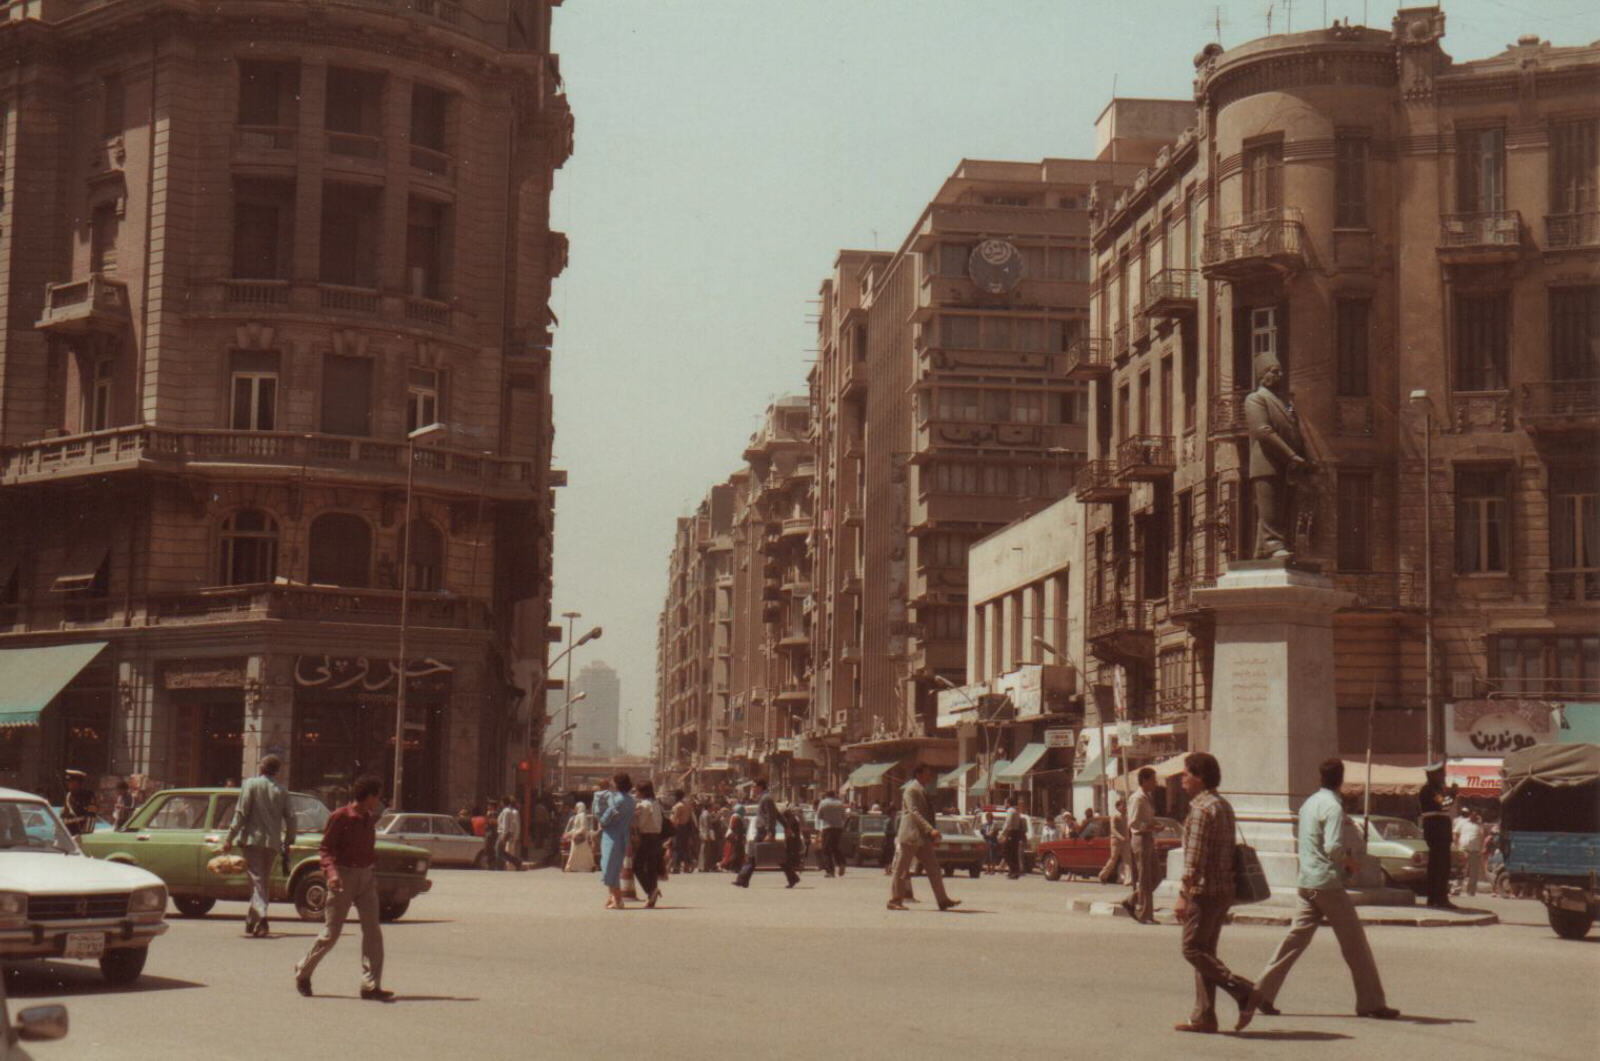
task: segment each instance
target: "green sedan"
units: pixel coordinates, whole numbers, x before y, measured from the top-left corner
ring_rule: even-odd
[[[162,878],[180,915],[187,917],[203,917],[218,900],[249,901],[249,878],[242,872],[222,877],[207,870],[208,861],[221,853],[239,795],[239,789],[197,788],[164,790],[151,797],[121,829],[96,832],[77,838],[86,855],[141,867]],[[272,900],[292,902],[302,920],[321,921],[328,888],[319,862],[320,835],[330,811],[312,794],[290,793],[290,805],[296,816],[297,839],[289,853],[287,873],[281,859],[275,861]],[[412,898],[430,889],[428,852],[420,848],[379,840],[376,847],[381,920],[392,921],[404,916]]]

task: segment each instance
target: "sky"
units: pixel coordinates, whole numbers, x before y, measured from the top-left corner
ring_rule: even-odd
[[[551,226],[570,236],[570,265],[554,285],[555,466],[569,470],[569,484],[557,494],[554,612],[582,612],[579,629],[602,625],[602,641],[575,652],[577,668],[597,653],[621,673],[623,744],[647,754],[655,707],[656,636],[676,518],[690,514],[711,485],[738,469],[743,446],[772,399],[804,390],[814,345],[817,290],[840,248],[895,249],[939,186],[964,157],[1021,161],[1093,156],[1093,122],[1112,95],[1192,99],[1193,56],[1212,39],[1231,47],[1271,31],[1306,30],[1338,18],[1387,28],[1398,5],[1374,0],[1116,0],[567,0],[554,14],[553,40],[576,123],[575,154],[556,175]],[[1446,50],[1460,61],[1494,55],[1528,32],[1567,46],[1600,39],[1593,0],[1446,0]]]

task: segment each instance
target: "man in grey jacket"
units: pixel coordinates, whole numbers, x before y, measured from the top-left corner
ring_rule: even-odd
[[[237,840],[241,846],[252,888],[245,935],[264,939],[269,933],[268,917],[273,860],[295,841],[295,816],[289,804],[289,795],[277,776],[281,769],[281,760],[275,755],[267,755],[260,762],[258,775],[245,781],[236,805],[232,825],[222,845],[223,853],[230,852]]]
[[[912,780],[903,785],[901,810],[893,869],[890,899],[886,907],[891,910],[905,910],[904,900],[911,892],[910,877],[915,864],[920,859],[941,911],[960,905],[960,901],[949,898],[944,887],[943,872],[937,857],[936,846],[941,837],[936,827],[926,787],[935,777],[934,767],[920,763],[914,770]]]

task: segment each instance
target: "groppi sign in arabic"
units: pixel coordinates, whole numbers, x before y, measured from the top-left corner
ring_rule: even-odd
[[[1544,701],[1522,700],[1473,700],[1446,704],[1446,754],[1453,757],[1500,757],[1511,751],[1556,740],[1556,726],[1552,705]]]

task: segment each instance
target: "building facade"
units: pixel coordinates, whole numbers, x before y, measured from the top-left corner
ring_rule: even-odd
[[[548,229],[552,175],[571,152],[572,122],[550,45],[550,3],[255,3],[206,10],[172,2],[67,1],[10,6],[0,46],[15,74],[0,93],[5,148],[0,283],[0,649],[21,667],[36,650],[79,646],[51,675],[33,717],[0,729],[0,776],[48,791],[63,767],[177,783],[215,783],[249,774],[261,753],[281,754],[292,786],[332,797],[362,770],[390,776],[401,730],[408,806],[446,810],[507,787],[522,694],[542,675],[549,613],[553,496],[549,292],[566,259],[565,237]],[[407,717],[396,720],[398,674],[407,682]],[[443,427],[408,446],[408,434],[436,423]]]
[[[1141,734],[1131,764],[1206,745],[1212,650],[1211,620],[1192,594],[1257,547],[1242,398],[1256,385],[1252,362],[1268,353],[1281,364],[1317,470],[1297,491],[1296,559],[1317,564],[1354,599],[1334,620],[1341,751],[1364,749],[1367,706],[1376,702],[1378,752],[1443,752],[1441,703],[1499,696],[1591,700],[1600,687],[1593,542],[1600,541],[1600,261],[1599,48],[1562,48],[1528,37],[1493,58],[1456,63],[1441,48],[1445,17],[1436,6],[1400,10],[1390,31],[1345,25],[1260,39],[1226,51],[1210,45],[1198,57],[1191,128],[1167,144],[1126,193],[1096,204],[1094,328],[1067,370],[1095,387],[1091,459],[1075,489],[1085,506],[1090,724],[1108,722],[1118,671]]]

